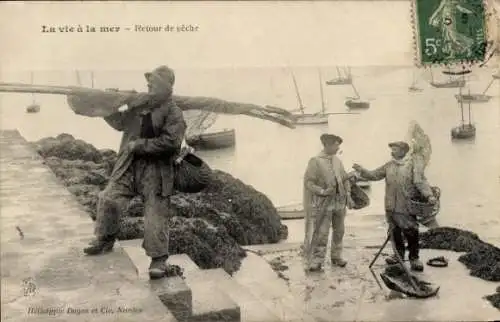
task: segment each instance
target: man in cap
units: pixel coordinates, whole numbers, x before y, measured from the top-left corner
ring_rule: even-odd
[[[150,279],[163,278],[166,272],[166,260],[168,256],[168,224],[170,208],[170,197],[173,192],[173,167],[175,155],[179,152],[186,129],[186,125],[182,112],[173,100],[172,93],[175,80],[174,72],[166,66],[161,66],[145,75],[148,87],[148,94],[136,94],[128,103],[128,110],[119,112],[104,118],[109,125],[123,134],[116,164],[107,187],[99,195],[95,227],[95,238],[84,251],[87,255],[95,255],[111,251],[119,231],[119,217],[126,210],[131,198],[138,194],[144,198],[144,235],[143,246],[148,256],[152,258],[149,270]]]
[[[412,212],[409,207],[409,201],[419,194],[427,198],[429,202],[436,202],[433,192],[419,167],[415,167],[411,158],[407,157],[410,147],[406,142],[399,141],[389,143],[393,159],[375,170],[370,171],[357,164],[352,165],[354,169],[359,172],[361,176],[368,180],[375,181],[385,179],[386,183],[385,194],[385,204],[386,216],[389,226],[389,231],[392,235],[392,240],[395,248],[401,259],[404,259],[405,249],[405,238],[408,244],[409,257],[412,270],[423,271],[423,265],[419,258],[419,235],[417,217]],[[398,262],[393,258],[388,260],[389,265]]]
[[[304,177],[304,206],[306,214],[306,228],[304,246],[304,252],[308,271],[321,271],[325,259],[330,226],[333,226],[331,250],[331,259],[332,265],[343,267],[348,263],[342,257],[342,244],[344,233],[344,220],[346,213],[346,207],[352,208],[353,204],[350,193],[350,184],[348,175],[345,170],[342,162],[336,155],[343,141],[341,137],[331,134],[323,134],[320,138],[324,148],[318,155],[310,159]]]

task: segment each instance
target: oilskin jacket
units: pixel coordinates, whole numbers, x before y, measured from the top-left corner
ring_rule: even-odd
[[[405,214],[411,214],[409,202],[412,198],[421,195],[427,198],[433,195],[431,188],[428,183],[421,168],[415,162],[412,158],[403,160],[391,160],[380,167],[372,171],[364,170],[361,173],[362,177],[372,181],[376,181],[385,179],[386,183],[385,188],[385,210],[391,212]]]
[[[156,77],[158,81],[163,83],[165,91],[154,95],[144,95],[137,97],[129,105],[129,109],[124,112],[119,112],[104,118],[107,123],[116,130],[123,132],[117,163],[109,180],[117,180],[134,165],[134,161],[139,161],[147,166],[156,167],[161,177],[161,195],[165,197],[173,194],[173,184],[174,178],[173,167],[175,155],[179,152],[187,127],[181,110],[172,99],[173,74],[171,70],[158,68],[151,73],[151,77]],[[127,147],[130,141],[136,141],[136,148],[132,151],[128,151]],[[149,131],[148,135],[144,136],[144,121],[148,122]]]

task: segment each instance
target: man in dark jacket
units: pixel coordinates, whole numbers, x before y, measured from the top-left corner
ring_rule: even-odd
[[[386,216],[393,239],[394,245],[401,259],[404,259],[405,247],[404,238],[407,238],[410,262],[412,270],[423,271],[423,265],[419,259],[419,239],[418,224],[416,216],[410,209],[409,202],[411,199],[419,194],[426,198],[431,202],[436,202],[433,192],[424,175],[414,163],[414,160],[408,156],[409,146],[406,142],[401,141],[389,143],[393,159],[380,167],[372,171],[367,170],[359,165],[355,164],[353,168],[360,173],[363,178],[373,181],[385,179],[386,183],[385,196],[385,202]]]
[[[168,253],[168,224],[170,208],[170,197],[173,192],[173,167],[175,155],[179,152],[187,128],[182,112],[173,100],[172,93],[175,77],[174,72],[166,66],[160,66],[151,72],[145,74],[148,84],[148,95],[138,95],[129,103],[126,111],[116,113],[104,118],[109,125],[123,134],[117,161],[108,185],[99,195],[95,228],[95,240],[83,251],[90,256],[111,251],[119,231],[119,217],[126,209],[131,198],[137,195],[142,195],[144,202],[144,235],[143,246],[148,256],[152,258],[149,273],[151,279],[161,278],[165,276]]]

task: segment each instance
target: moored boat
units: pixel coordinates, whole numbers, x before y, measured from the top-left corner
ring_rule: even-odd
[[[336,67],[337,71],[337,77],[333,79],[329,80],[325,82],[328,85],[348,85],[352,83],[352,79],[350,71],[350,69],[346,72],[346,76],[342,76],[342,75],[338,66]]]
[[[370,106],[369,102],[358,100],[360,99],[349,99],[345,101],[345,105],[350,109],[366,109],[370,107]]]
[[[453,80],[442,82],[434,82],[434,81],[430,83],[431,85],[432,86],[436,88],[459,88],[464,87],[466,83],[465,80],[461,79],[457,79],[459,80]]]
[[[29,113],[38,113],[40,110],[40,105],[35,103],[33,103],[26,107],[26,112]]]
[[[303,113],[305,114],[298,114],[294,115],[296,125],[305,125],[324,124],[328,124],[328,115],[326,115],[321,113],[311,114],[307,114]]]
[[[305,217],[305,212],[302,203],[296,203],[298,204],[294,204],[278,207],[276,209],[278,213],[278,214],[282,220],[301,219]]]
[[[463,124],[452,128],[451,133],[451,135],[453,139],[463,139],[474,138],[476,133],[476,127],[472,124]]]
[[[465,139],[474,138],[476,134],[476,129],[475,125],[471,121],[471,106],[469,101],[468,104],[468,123],[465,123],[463,108],[463,102],[459,100],[459,104],[461,111],[461,124],[451,129],[451,135],[452,139]],[[459,95],[462,96],[461,89],[459,91]],[[468,95],[470,95],[470,91],[469,93]]]
[[[467,103],[471,102],[474,103],[479,103],[488,102],[492,97],[493,96],[482,94],[464,94],[460,95],[456,94],[455,96],[457,100],[457,101]]]
[[[218,149],[227,148],[235,146],[235,129],[224,129],[219,131],[213,132],[208,132],[195,135],[186,138],[186,143],[191,146],[198,149],[205,150],[211,150]]]

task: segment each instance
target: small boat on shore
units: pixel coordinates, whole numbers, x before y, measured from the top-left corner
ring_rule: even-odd
[[[281,219],[284,220],[301,219],[305,217],[305,212],[302,203],[298,203],[294,204],[278,207],[276,209]]]
[[[212,132],[203,133],[191,136],[186,138],[186,143],[191,146],[198,149],[203,150],[212,150],[226,148],[235,147],[235,129],[223,129],[223,130]]]

